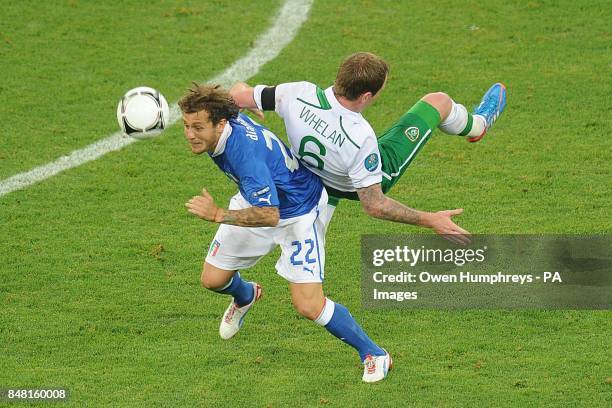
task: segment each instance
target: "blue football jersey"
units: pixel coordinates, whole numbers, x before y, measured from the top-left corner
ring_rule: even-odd
[[[289,148],[268,129],[258,124],[244,114],[239,114],[238,118],[228,121],[232,131],[224,140],[220,139],[215,153],[208,153],[218,167],[237,183],[241,194],[251,205],[260,207],[267,206],[279,207],[280,219],[296,217],[307,213],[316,206],[320,198],[323,186],[319,178],[302,165],[291,153]]]

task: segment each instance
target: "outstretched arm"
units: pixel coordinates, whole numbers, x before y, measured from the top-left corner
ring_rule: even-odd
[[[240,210],[230,210],[217,207],[211,195],[204,188],[201,195],[192,197],[186,204],[187,210],[191,213],[202,219],[213,222],[246,227],[272,227],[277,225],[280,219],[279,211],[277,207],[255,207],[255,206]]]
[[[237,82],[230,88],[229,93],[232,98],[239,108],[258,109],[254,98],[254,88],[243,82]]]
[[[258,107],[255,101],[254,96],[254,88],[243,82],[237,82],[230,88],[229,93],[232,98],[236,104],[240,109],[246,109],[256,115],[259,119],[264,120],[264,114]]]
[[[421,211],[410,208],[392,199],[385,196],[382,191],[380,184],[376,184],[363,188],[357,190],[362,207],[367,214],[373,217],[387,220],[421,226],[432,229],[437,233],[444,236],[447,239],[458,244],[464,245],[469,244],[469,232],[463,229],[454,223],[451,218],[462,213],[462,209],[449,210],[436,212],[434,213]]]

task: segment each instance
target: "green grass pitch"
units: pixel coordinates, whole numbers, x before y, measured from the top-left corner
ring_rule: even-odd
[[[394,355],[395,368],[384,382],[363,385],[357,353],[293,311],[286,283],[273,271],[278,250],[243,275],[264,285],[264,296],[237,337],[226,343],[217,336],[218,321],[229,299],[199,288],[202,256],[217,227],[188,215],[183,204],[204,186],[224,206],[236,189],[207,157],[192,157],[178,124],[157,139],[137,143],[0,199],[0,387],[66,387],[71,397],[63,406],[391,407],[406,406],[610,406],[612,402],[612,316],[609,311],[366,311],[360,305],[359,237],[363,233],[425,232],[409,226],[371,220],[355,202],[341,204],[327,234],[326,293],[348,307],[370,335]],[[482,143],[473,144],[436,132],[390,196],[418,209],[436,210],[461,207],[466,211],[457,221],[472,233],[612,233],[610,181],[612,157],[610,28],[612,9],[606,1],[359,1],[353,2],[317,0],[296,38],[249,82],[270,84],[306,79],[327,88],[343,56],[364,49],[385,57],[392,71],[383,95],[364,115],[379,133],[425,93],[443,90],[470,108],[492,83],[502,80],[508,87],[507,111]],[[0,180],[41,165],[117,131],[115,104],[125,91],[140,84],[158,88],[174,103],[192,81],[212,78],[245,54],[271,23],[281,1],[119,1],[8,2],[0,7]],[[264,122],[282,136],[284,127],[272,113]]]

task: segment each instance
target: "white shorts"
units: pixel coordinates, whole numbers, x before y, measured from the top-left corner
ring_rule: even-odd
[[[318,205],[305,215],[287,219],[282,219],[276,227],[241,227],[223,224],[219,227],[206,255],[206,262],[218,268],[229,270],[242,270],[253,266],[264,256],[274,249],[279,244],[282,252],[276,264],[277,273],[291,283],[321,283],[324,279],[326,218],[325,213],[327,209],[327,194],[324,188]],[[238,192],[230,201],[229,210],[237,210],[247,208],[251,206]]]

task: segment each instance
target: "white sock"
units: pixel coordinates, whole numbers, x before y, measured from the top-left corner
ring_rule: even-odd
[[[334,311],[335,307],[335,303],[331,300],[327,298],[325,298],[324,306],[321,312],[318,317],[313,321],[322,326],[326,326],[332,318]]]
[[[447,134],[473,137],[474,136],[480,136],[485,130],[486,123],[483,117],[479,115],[473,115],[467,112],[467,109],[462,105],[452,101],[452,107],[448,117],[437,127],[443,132]]]

